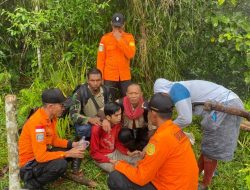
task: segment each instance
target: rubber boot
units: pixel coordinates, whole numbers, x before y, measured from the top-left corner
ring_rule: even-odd
[[[217,160],[211,159],[205,156],[204,157],[204,174],[202,184],[204,188],[206,188],[211,184],[212,178],[217,166],[218,162]]]
[[[80,158],[74,158],[72,161],[71,168],[72,166],[72,172],[75,174],[77,174],[81,172],[80,167],[82,159]]]

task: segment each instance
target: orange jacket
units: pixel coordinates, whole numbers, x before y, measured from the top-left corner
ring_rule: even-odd
[[[19,139],[19,165],[20,167],[24,166],[27,162],[35,159],[38,162],[47,162],[54,159],[63,158],[65,155],[64,151],[50,152],[47,151],[47,145],[53,145],[51,146],[66,148],[69,141],[59,138],[56,131],[56,124],[57,120],[56,118],[51,121],[48,117],[43,108],[39,108],[28,120],[23,127],[22,132]]]
[[[197,190],[198,186],[198,169],[195,157],[189,140],[180,128],[176,125],[170,120],[168,120],[158,128],[155,134],[151,138],[146,148],[146,153],[144,159],[138,162],[137,166],[130,165],[124,161],[120,161],[115,165],[115,169],[119,171],[129,178],[128,179],[137,184],[142,186],[150,182],[159,190]]]
[[[122,36],[120,40],[115,40],[117,39],[113,36],[113,32],[112,32],[105,34],[101,39],[99,46],[97,60],[97,68],[102,72],[104,80],[117,81],[131,80],[130,65],[130,59],[134,57],[135,53],[135,44],[133,35],[128,33],[122,32]]]

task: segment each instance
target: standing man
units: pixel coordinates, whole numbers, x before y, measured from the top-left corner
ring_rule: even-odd
[[[103,110],[104,108],[104,104],[111,100],[111,96],[108,88],[102,85],[102,74],[100,70],[93,68],[87,74],[87,83],[81,85],[78,89],[73,95],[72,100],[73,98],[73,104],[70,108],[70,116],[76,131],[76,139],[81,139],[84,135],[88,140],[91,135],[91,127],[94,125],[103,126],[103,120],[105,117]],[[73,173],[77,174],[82,175],[82,173],[80,169],[81,159],[73,160]],[[105,121],[110,125],[108,121],[104,120]]]
[[[111,190],[126,190],[130,189],[137,190],[165,190],[169,189],[173,190],[177,189],[186,190],[197,190],[198,184],[198,169],[195,157],[189,140],[180,128],[171,120],[173,107],[173,103],[168,95],[160,93],[156,93],[151,99],[148,106],[150,113],[150,118],[152,122],[157,128],[156,132],[154,134],[150,139],[145,151],[145,157],[135,166],[133,166],[124,161],[114,162],[115,167],[115,171],[110,174],[108,180],[108,185]]]
[[[112,32],[105,34],[101,39],[98,50],[97,63],[97,68],[103,73],[104,84],[110,86],[111,93],[113,97],[115,97],[116,90],[114,89],[119,88],[121,96],[125,96],[127,88],[131,81],[130,63],[130,59],[134,57],[136,49],[135,48],[135,43],[133,35],[129,33],[124,32],[125,25],[124,16],[120,13],[115,13],[112,18],[111,24],[112,26]]]
[[[198,189],[205,190],[208,186],[211,183],[213,174],[217,166],[218,160],[229,161],[233,159],[233,155],[237,145],[237,141],[239,133],[241,118],[235,115],[231,115],[227,113],[215,111],[216,110],[208,111],[204,111],[202,106],[194,106],[204,104],[207,101],[211,101],[223,104],[223,105],[238,108],[243,108],[242,100],[233,92],[220,85],[208,81],[196,80],[173,82],[160,78],[162,79],[157,79],[154,85],[154,93],[168,93],[175,105],[178,115],[174,122],[175,123],[182,128],[188,125],[192,122],[192,117],[193,113],[192,106],[194,107],[194,114],[201,115],[203,118],[201,125],[203,129],[203,137],[201,145],[201,155],[198,162],[199,172],[200,174],[204,169],[204,175],[203,180]]]
[[[42,189],[44,185],[55,180],[64,174],[67,168],[67,162],[65,158],[83,158],[84,147],[80,148],[78,146],[78,142],[72,142],[68,140],[62,139],[58,137],[56,129],[57,118],[61,115],[64,109],[63,103],[66,99],[61,91],[57,88],[52,88],[47,90],[43,91],[42,96],[42,100],[43,106],[34,113],[30,117],[26,122],[23,127],[20,137],[19,142],[19,156],[20,174],[21,178],[24,182],[26,188],[34,190]],[[58,146],[62,151],[54,151],[53,148]]]

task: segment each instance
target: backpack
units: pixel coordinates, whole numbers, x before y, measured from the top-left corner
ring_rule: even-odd
[[[83,114],[83,109],[89,99],[90,98],[91,98],[97,110],[99,110],[99,107],[88,87],[88,85],[86,82],[85,84],[81,84],[76,86],[76,87],[73,91],[71,96],[68,97],[64,104],[65,109],[61,117],[62,118],[69,114],[69,110],[73,102],[73,98],[72,100],[73,95],[77,92],[79,92],[80,96],[81,108],[81,112],[79,113]],[[104,103],[106,104],[109,100],[110,93],[109,88],[105,86],[101,86],[103,89]]]

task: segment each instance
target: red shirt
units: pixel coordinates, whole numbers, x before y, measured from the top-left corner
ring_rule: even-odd
[[[91,130],[91,135],[90,150],[90,154],[92,158],[96,161],[101,163],[105,163],[110,162],[110,160],[107,155],[115,151],[116,149],[120,151],[121,153],[126,154],[128,150],[119,142],[118,137],[119,132],[121,128],[120,124],[115,124],[117,125],[113,125],[110,132],[108,133],[103,130],[100,126],[96,126],[94,125]]]

